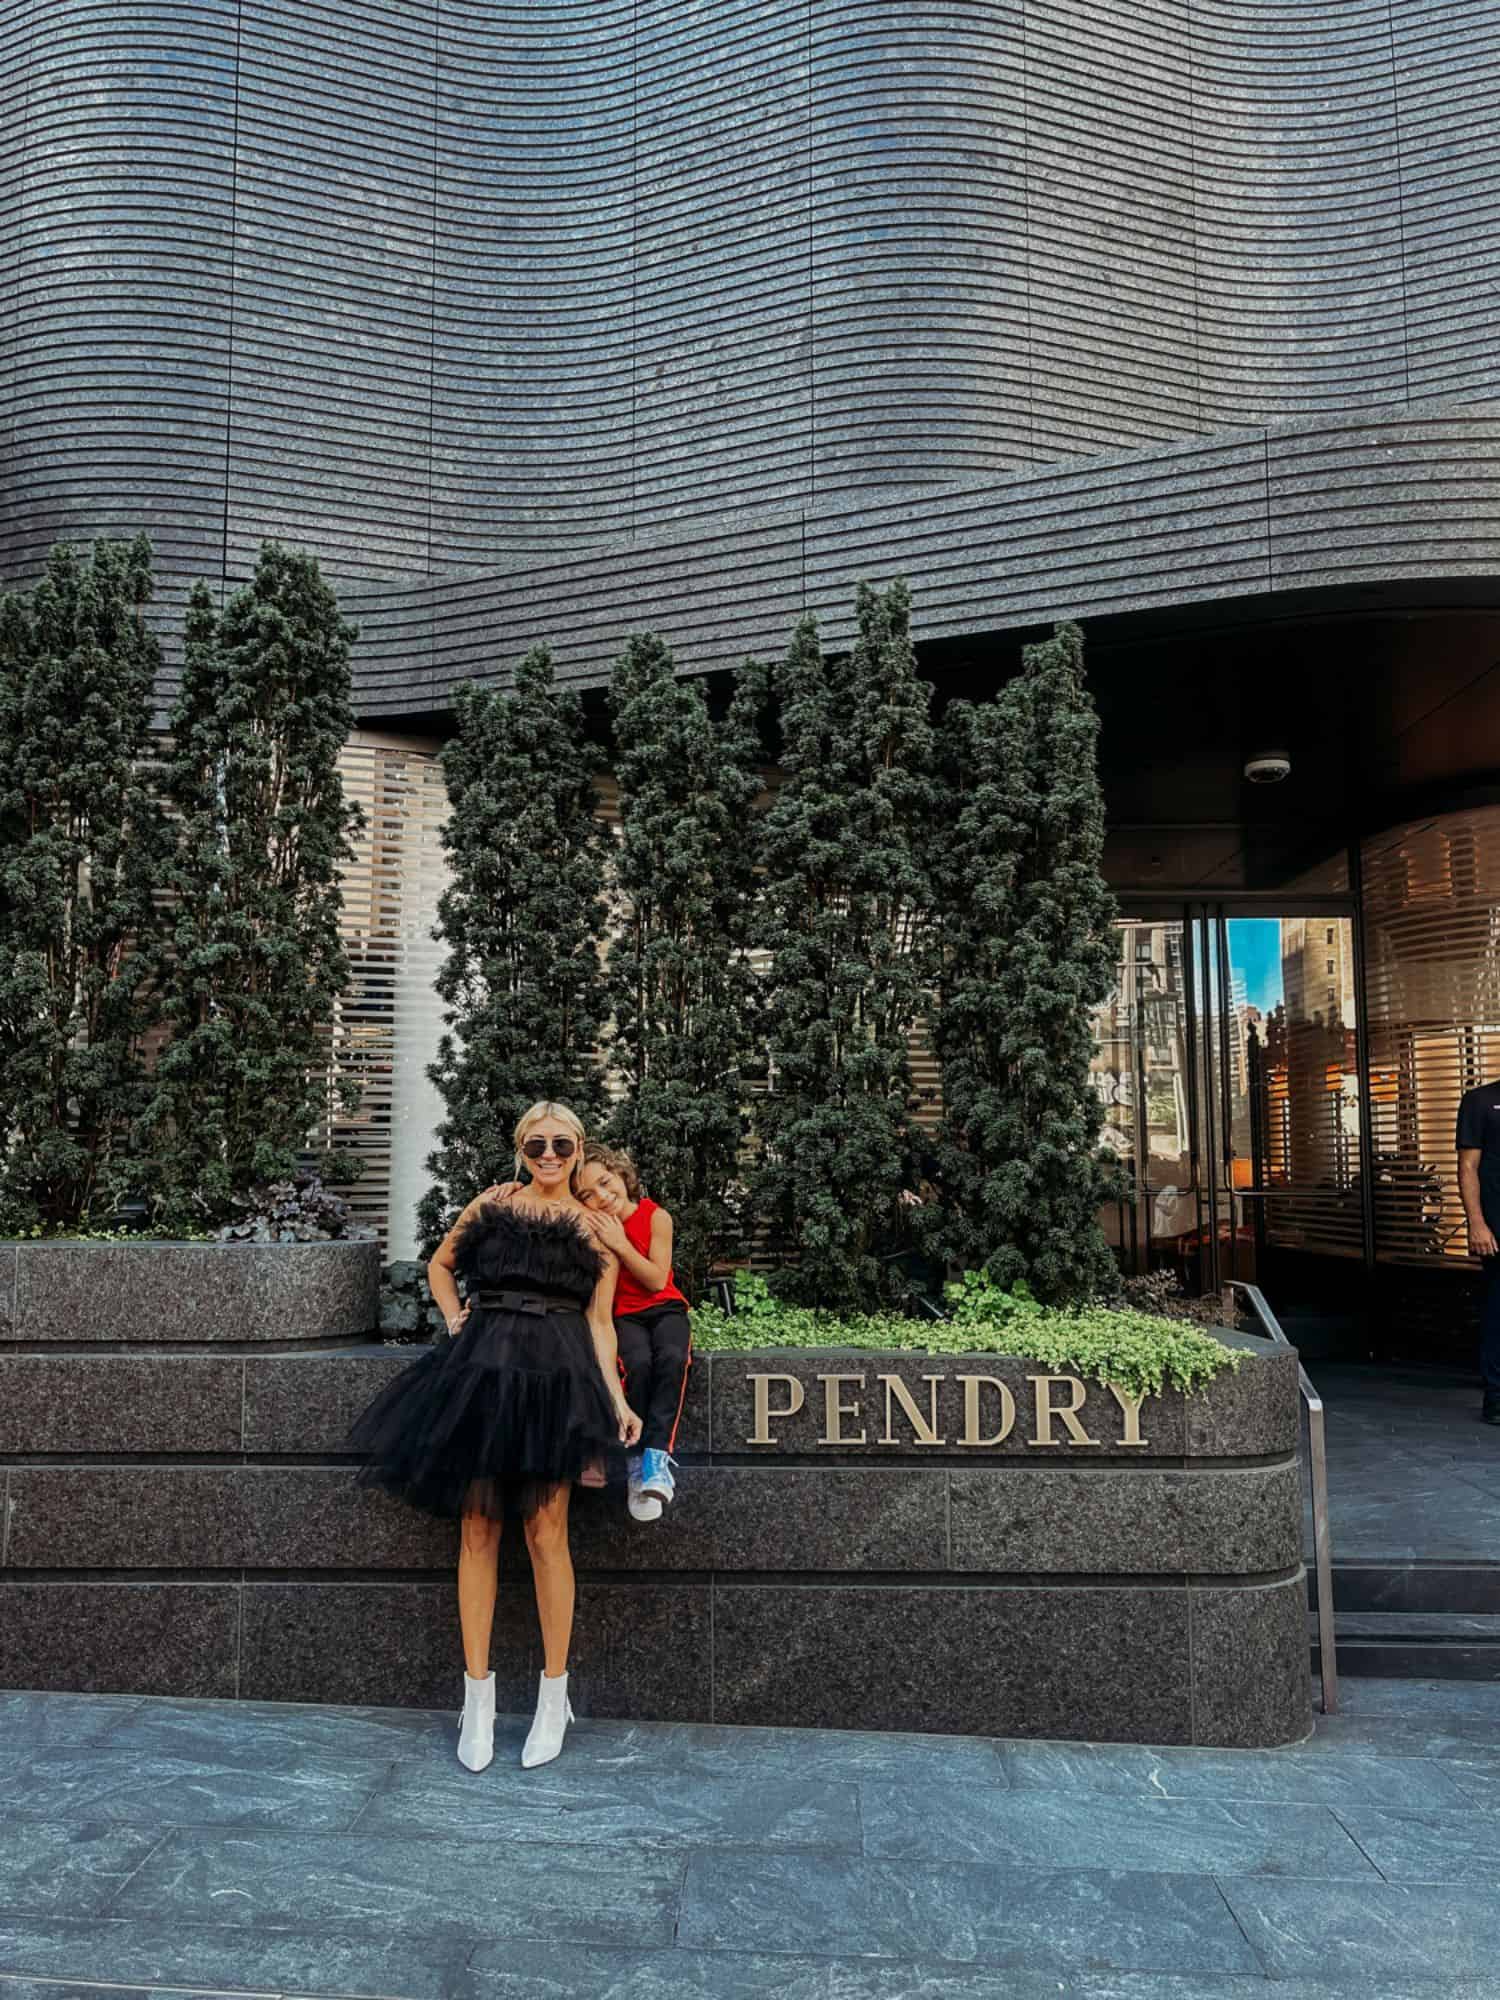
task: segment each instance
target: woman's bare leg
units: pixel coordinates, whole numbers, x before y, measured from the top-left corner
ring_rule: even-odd
[[[526,1522],[526,1537],[531,1560],[544,1652],[544,1673],[549,1679],[562,1675],[567,1669],[575,1603],[575,1582],[569,1542],[569,1506],[572,1487],[565,1482]]]
[[[502,1524],[476,1512],[463,1516],[461,1546],[458,1564],[458,1600],[466,1670],[472,1679],[481,1680],[490,1672],[490,1645],[497,1590],[497,1570]]]

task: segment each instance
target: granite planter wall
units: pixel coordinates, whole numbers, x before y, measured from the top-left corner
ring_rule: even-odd
[[[694,1367],[681,1436],[679,1501],[660,1525],[637,1527],[608,1496],[577,1495],[573,1538],[581,1585],[573,1696],[580,1714],[1240,1745],[1290,1742],[1310,1728],[1294,1356],[1251,1343],[1244,1367],[1190,1400],[1171,1393],[1136,1406],[1010,1358],[806,1353],[702,1356]],[[271,1699],[451,1706],[460,1665],[451,1576],[456,1531],[354,1487],[344,1442],[350,1416],[415,1350],[358,1345],[282,1351],[210,1336],[196,1352],[58,1352],[14,1337],[0,1359],[0,1686],[105,1689]],[[508,1530],[495,1661],[503,1705],[526,1708],[539,1662],[525,1553]]]
[[[0,1240],[0,1343],[24,1346],[284,1343],[340,1340],[366,1335],[377,1326],[380,1254],[375,1240],[274,1244],[141,1241],[104,1242]]]

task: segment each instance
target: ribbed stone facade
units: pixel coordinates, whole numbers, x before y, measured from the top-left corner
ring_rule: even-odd
[[[30,577],[54,537],[148,529],[158,545],[168,626],[189,578],[238,579],[270,533],[316,549],[361,625],[360,698],[372,715],[442,710],[458,678],[501,672],[535,636],[551,636],[567,676],[594,681],[631,624],[659,623],[695,671],[777,644],[805,602],[841,633],[858,576],[908,573],[923,639],[1001,630],[1045,619],[1345,585],[1445,587],[1492,574],[1499,494],[1493,301],[1500,264],[1498,18],[1487,0],[943,0],[610,0],[475,4],[334,0],[14,0],[0,10],[2,570]]]

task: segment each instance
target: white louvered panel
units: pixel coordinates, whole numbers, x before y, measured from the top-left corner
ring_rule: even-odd
[[[1456,1176],[1455,1125],[1463,1091],[1500,1075],[1500,807],[1486,806],[1409,823],[1365,842],[1363,853],[1367,1012],[1373,1145],[1376,1158],[1376,1256],[1387,1262],[1426,1262],[1439,1255],[1455,1259],[1466,1256],[1466,1235]]]
[[[366,822],[341,879],[344,901],[341,928],[351,966],[332,1030],[332,1065],[339,1077],[352,1077],[361,1088],[358,1109],[338,1116],[332,1103],[317,1140],[356,1153],[364,1171],[342,1190],[359,1217],[377,1228],[388,1258],[416,1255],[415,1205],[427,1186],[426,1160],[441,1113],[441,1099],[427,1075],[441,1031],[441,1009],[433,986],[443,953],[432,933],[448,870],[439,835],[448,813],[446,790],[434,743],[358,731],[340,755],[345,794],[362,806]]]

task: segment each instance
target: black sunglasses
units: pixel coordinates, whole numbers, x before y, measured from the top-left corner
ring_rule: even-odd
[[[538,1161],[545,1157],[550,1149],[556,1158],[563,1160],[570,1158],[575,1150],[575,1141],[569,1137],[549,1138],[529,1138],[523,1144],[521,1150],[528,1159]]]

